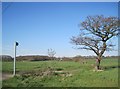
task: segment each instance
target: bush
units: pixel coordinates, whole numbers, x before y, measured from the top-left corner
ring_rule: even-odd
[[[1,55],[0,58],[0,60],[5,61],[12,61],[13,59],[11,56],[7,55]]]

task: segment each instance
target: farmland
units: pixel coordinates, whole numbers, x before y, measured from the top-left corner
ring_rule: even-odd
[[[111,59],[107,58],[109,59],[103,59],[101,62],[101,69],[102,67],[103,71],[94,71],[94,68],[95,60],[91,60],[91,59],[86,60],[86,63],[70,61],[54,61],[56,60],[50,61],[20,61],[16,63],[16,67],[17,75],[14,77],[8,78],[10,79],[3,80],[3,87],[118,87],[118,59]],[[3,62],[2,65],[3,70],[3,74],[12,74],[13,68],[13,62]]]

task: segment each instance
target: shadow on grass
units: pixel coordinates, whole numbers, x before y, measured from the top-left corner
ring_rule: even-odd
[[[108,70],[115,69],[116,68],[120,68],[120,66],[107,66],[103,67],[103,69]]]

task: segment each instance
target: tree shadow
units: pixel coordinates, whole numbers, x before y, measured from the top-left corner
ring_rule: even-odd
[[[120,66],[104,66],[103,69],[108,70],[115,69],[116,68],[120,68]]]

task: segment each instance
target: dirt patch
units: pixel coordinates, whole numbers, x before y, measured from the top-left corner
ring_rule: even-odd
[[[0,80],[2,80],[2,73],[0,73]]]
[[[93,72],[101,72],[105,70],[95,70],[94,68]]]
[[[64,69],[58,68],[60,69],[56,68],[55,69],[50,67],[48,68],[46,68],[41,70],[37,70],[25,72],[18,73],[23,77],[26,78],[32,76],[41,76],[42,77],[55,75],[53,76],[63,76],[68,77],[73,75],[68,72],[62,71]]]
[[[5,80],[10,78],[14,76],[13,75],[8,73],[3,73],[1,74],[0,72],[0,76],[2,76],[1,79],[1,80]]]

